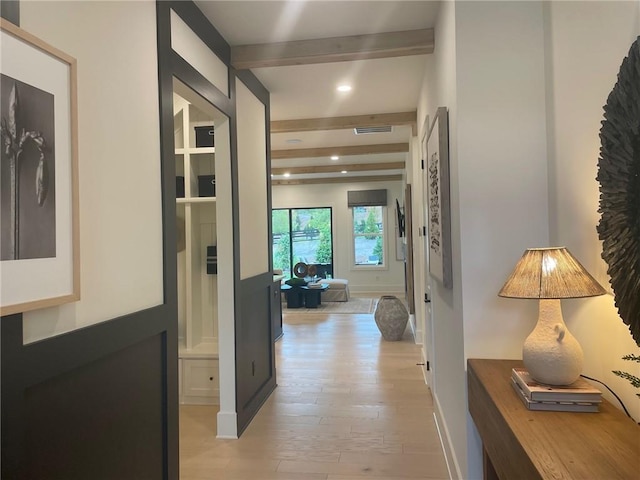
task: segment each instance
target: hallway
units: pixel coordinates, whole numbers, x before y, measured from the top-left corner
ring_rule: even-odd
[[[277,388],[239,440],[215,440],[215,415],[218,407],[180,406],[180,442],[181,480],[348,480],[375,479],[379,480],[432,479],[443,480],[449,478],[434,419],[430,392],[424,383],[420,365],[420,347],[415,345],[409,329],[401,342],[386,342],[382,340],[371,315],[284,314],[284,337],[277,344]]]

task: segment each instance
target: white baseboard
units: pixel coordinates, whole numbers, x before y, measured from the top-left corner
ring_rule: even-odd
[[[181,395],[179,401],[180,405],[220,405],[219,397],[204,396],[198,395]]]
[[[444,453],[450,480],[461,480],[462,476],[459,465],[453,451],[447,426],[442,416],[442,411],[438,399],[432,392],[434,404],[434,417],[439,436]]]
[[[409,318],[409,324],[411,329],[415,344],[420,344],[419,341],[418,332],[416,328],[415,321],[416,323],[415,315],[410,313]]]
[[[422,345],[422,333],[421,331],[416,324],[416,318],[415,314],[410,314],[409,321],[414,339],[414,343],[417,345]]]
[[[221,439],[238,439],[237,430],[237,416],[236,412],[227,412],[219,411],[217,415],[217,434],[216,438]]]

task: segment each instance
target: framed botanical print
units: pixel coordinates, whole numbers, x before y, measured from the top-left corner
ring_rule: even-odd
[[[0,24],[0,139],[0,315],[7,315],[79,300],[79,255],[76,60],[3,19]]]

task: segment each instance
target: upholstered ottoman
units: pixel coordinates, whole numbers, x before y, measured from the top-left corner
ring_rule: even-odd
[[[329,284],[329,289],[322,293],[322,301],[334,301],[345,302],[349,300],[348,280],[344,279],[321,279],[320,282],[324,284]]]

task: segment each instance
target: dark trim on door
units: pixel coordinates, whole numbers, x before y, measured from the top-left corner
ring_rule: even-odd
[[[237,70],[233,69],[232,72],[237,78],[241,80],[250,91],[267,107],[270,107],[270,93],[250,70]],[[266,118],[267,122],[267,127],[270,127],[270,118],[268,114],[269,109],[267,108],[267,114]],[[270,157],[270,151],[267,151],[269,159]],[[269,132],[270,128],[267,128],[267,132]]]
[[[166,120],[166,111],[173,112],[173,79],[170,72],[165,66],[171,63],[171,40],[170,35],[163,35],[162,25],[170,25],[169,10],[161,8],[162,2],[156,2],[156,9],[158,74],[159,104],[160,153],[162,192],[163,246],[163,260],[165,304],[169,306],[171,313],[168,328],[172,334],[167,337],[167,353],[165,357],[166,367],[168,424],[170,427],[167,431],[167,470],[170,478],[179,478],[179,404],[178,385],[179,379],[178,364],[177,261],[177,235],[175,226],[176,210],[176,196],[173,119],[172,115],[168,124]]]
[[[210,82],[179,55],[171,50],[171,63],[173,75],[182,81],[219,110],[229,117],[235,113],[235,109],[230,98]]]
[[[215,28],[197,6],[193,1],[174,1],[166,2],[197,35],[210,49],[214,53],[220,58],[225,65],[231,66],[231,47],[224,38]]]

